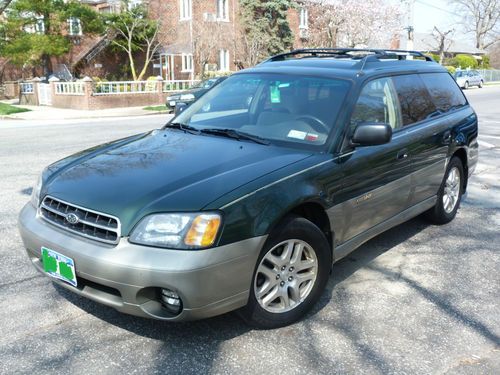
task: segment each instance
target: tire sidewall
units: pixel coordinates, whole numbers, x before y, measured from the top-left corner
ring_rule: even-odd
[[[256,327],[265,329],[276,328],[290,324],[298,320],[308,312],[320,297],[328,280],[332,262],[332,257],[328,242],[319,228],[309,221],[301,217],[295,216],[289,216],[282,224],[275,228],[268,238],[260,253],[253,272],[248,303],[241,312],[245,320],[250,324]],[[315,252],[318,263],[318,272],[315,283],[311,291],[305,300],[297,307],[287,312],[281,313],[271,313],[261,307],[255,296],[254,287],[255,279],[260,262],[270,249],[282,242],[291,239],[298,239],[307,243]]]
[[[445,223],[451,221],[455,217],[458,210],[460,206],[463,192],[464,180],[464,169],[461,161],[457,157],[453,157],[447,167],[445,175],[438,194],[438,200],[436,204],[436,214],[442,218],[442,220],[439,220]],[[457,167],[460,175],[460,186],[458,200],[453,210],[449,213],[446,212],[443,205],[443,196],[447,178],[452,168]]]

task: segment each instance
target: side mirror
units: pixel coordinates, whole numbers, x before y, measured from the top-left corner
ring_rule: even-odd
[[[174,114],[177,115],[184,111],[187,108],[188,104],[181,102],[177,102],[175,108]]]
[[[356,127],[353,135],[351,141],[351,145],[356,146],[368,146],[379,145],[389,143],[392,137],[392,128],[389,124],[381,123],[367,123],[361,123]]]

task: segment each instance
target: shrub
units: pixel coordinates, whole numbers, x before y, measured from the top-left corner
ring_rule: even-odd
[[[450,74],[454,75],[456,72],[456,68],[453,66],[445,66],[445,67],[448,71]]]
[[[439,55],[434,53],[428,53],[427,55],[433,58],[434,61],[439,62]]]
[[[484,55],[483,57],[482,55],[482,60],[480,60],[480,62],[479,66],[483,69],[489,69],[490,67],[490,56],[486,55]]]
[[[476,59],[472,56],[463,54],[459,54],[449,61],[449,65],[451,65],[457,68],[465,69],[470,68],[474,69],[478,67],[478,63]]]

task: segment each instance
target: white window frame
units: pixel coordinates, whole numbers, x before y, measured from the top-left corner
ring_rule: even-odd
[[[40,34],[45,34],[45,28],[44,17],[43,15],[41,16],[37,16],[36,19],[34,27],[35,33]]]
[[[216,0],[217,2],[217,20],[220,21],[229,21],[229,0]]]
[[[302,29],[308,29],[308,10],[306,7],[302,7],[300,8],[299,19],[299,28]]]
[[[75,17],[71,17],[67,20],[68,24],[68,34],[71,36],[79,36],[83,35],[82,27],[80,18]]]
[[[230,71],[229,52],[229,50],[223,49],[221,49],[219,55],[219,71],[224,71],[222,72],[229,71]]]
[[[184,52],[181,56],[182,62],[182,72],[193,72],[193,55],[191,54],[185,54]]]
[[[181,21],[186,20],[190,20],[192,17],[192,0],[180,0],[179,7],[180,5],[180,19]]]
[[[129,0],[127,3],[128,10],[132,10],[136,7],[142,4],[142,0]]]

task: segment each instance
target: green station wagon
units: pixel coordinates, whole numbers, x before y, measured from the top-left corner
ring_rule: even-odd
[[[422,213],[439,225],[453,220],[478,158],[478,118],[452,77],[438,64],[419,53],[410,51],[337,49],[305,49],[277,55],[254,68],[238,72],[202,96],[161,129],[108,143],[79,153],[52,164],[44,170],[28,204],[20,212],[19,227],[26,251],[35,268],[71,291],[125,313],[170,321],[181,321],[204,318],[236,310],[254,327],[269,328],[287,325],[301,318],[320,298],[334,263],[374,236]]]

